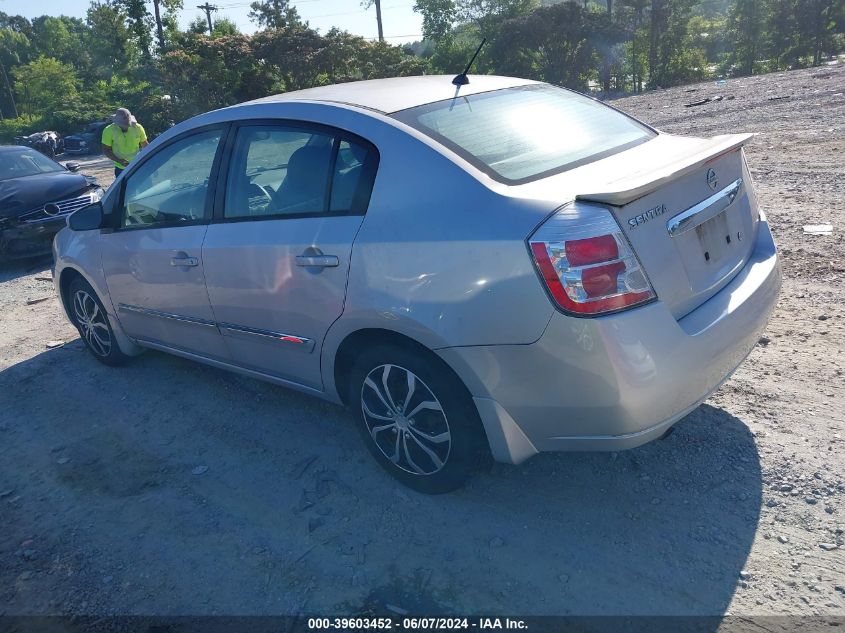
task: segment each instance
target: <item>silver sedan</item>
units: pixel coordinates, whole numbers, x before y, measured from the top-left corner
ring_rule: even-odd
[[[781,272],[766,216],[759,210],[742,148],[751,135],[732,134],[706,139],[666,135],[592,98],[545,84],[506,77],[471,76],[467,85],[454,85],[449,77],[431,76],[359,82],[287,93],[204,114],[162,133],[118,178],[101,201],[73,214],[54,242],[56,287],[67,313],[96,359],[115,366],[149,347],[300,390],[350,407],[369,451],[384,468],[408,486],[429,493],[452,491],[489,460],[517,464],[542,451],[628,449],[662,436],[726,380],[754,347],[778,298]]]

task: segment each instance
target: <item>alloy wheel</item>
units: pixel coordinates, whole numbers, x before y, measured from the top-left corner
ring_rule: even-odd
[[[446,465],[451,449],[451,434],[449,424],[442,405],[427,385],[413,372],[397,365],[383,364],[372,369],[364,380],[360,397],[364,419],[370,436],[384,456],[399,468],[411,474],[428,476],[438,472]]]
[[[106,322],[106,316],[95,299],[87,292],[83,290],[77,290],[74,295],[73,305],[76,322],[82,334],[92,351],[99,356],[105,357],[109,355],[112,345],[110,330]]]

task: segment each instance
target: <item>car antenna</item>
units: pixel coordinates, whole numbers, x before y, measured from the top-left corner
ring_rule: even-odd
[[[467,74],[484,44],[485,44],[487,38],[483,38],[471,59],[463,72],[452,79],[452,84],[458,86],[469,84],[469,80]]]

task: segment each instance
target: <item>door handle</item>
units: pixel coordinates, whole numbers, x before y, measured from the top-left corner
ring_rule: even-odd
[[[306,267],[335,267],[339,266],[339,257],[332,255],[298,255],[295,259],[297,266]]]
[[[198,265],[198,259],[194,257],[175,257],[171,259],[171,265],[177,267],[193,267]]]

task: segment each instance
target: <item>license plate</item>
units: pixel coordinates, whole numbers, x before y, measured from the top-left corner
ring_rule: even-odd
[[[730,250],[735,240],[728,220],[728,209],[718,215],[701,224],[695,228],[696,236],[701,247],[704,259],[709,263],[715,263],[721,261]]]

